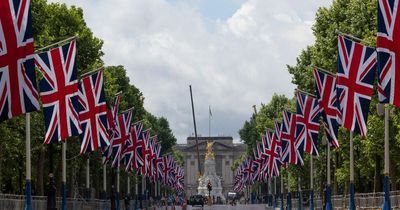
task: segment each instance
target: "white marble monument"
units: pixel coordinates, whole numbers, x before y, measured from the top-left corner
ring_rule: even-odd
[[[213,150],[213,143],[215,142],[207,142],[207,152],[205,158],[204,169],[204,173],[199,179],[198,194],[208,196],[209,194],[207,187],[207,185],[210,181],[212,188],[210,194],[212,198],[214,195],[216,202],[219,196],[222,202],[225,202],[225,198],[222,192],[221,178],[216,174],[216,169],[215,156]]]

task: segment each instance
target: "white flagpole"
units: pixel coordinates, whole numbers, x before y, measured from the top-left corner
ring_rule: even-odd
[[[130,195],[130,177],[128,173],[127,182],[127,195]]]
[[[66,196],[66,156],[67,142],[65,141],[63,142],[62,143],[62,210],[66,210],[67,209]]]
[[[313,156],[311,153],[310,158],[310,210],[313,210],[314,208],[314,186],[313,177],[314,173],[313,164]]]
[[[106,194],[107,186],[106,188],[107,184],[107,180],[106,176],[107,178],[106,164],[103,164],[103,186],[104,199],[106,198]],[[103,157],[103,163],[105,162],[106,157]]]
[[[389,175],[390,170],[389,159],[389,111],[388,106],[385,106],[385,134],[384,151],[384,173],[385,175]]]
[[[32,210],[32,202],[31,183],[31,154],[30,126],[30,113],[26,113],[26,204],[25,209],[28,210]]]
[[[120,169],[118,166],[117,171],[117,186],[116,190],[119,195],[120,189]]]
[[[90,160],[88,155],[87,159],[86,168],[86,183],[87,193],[86,198],[89,199],[90,199]]]
[[[384,201],[383,210],[387,210],[391,209],[390,194],[390,178],[389,174],[390,172],[389,145],[389,109],[387,105],[385,107],[385,117],[384,115],[385,122],[384,120],[385,128],[384,147],[384,189],[385,197]]]
[[[354,159],[353,142],[353,133],[354,132],[350,131],[350,188],[349,186],[350,190],[349,210],[353,210],[355,209],[354,192]]]

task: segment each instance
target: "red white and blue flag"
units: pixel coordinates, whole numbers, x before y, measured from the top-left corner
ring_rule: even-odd
[[[244,179],[243,181],[248,184],[252,184],[253,182],[254,169],[254,165],[253,158],[249,156],[245,161],[245,167],[243,171],[244,175]]]
[[[107,122],[108,134],[111,142],[115,135],[116,136],[119,135],[117,127],[118,123],[118,115],[119,105],[121,97],[119,93],[115,96],[114,100],[114,104],[112,105],[110,111],[108,108],[107,113]],[[102,160],[104,160],[103,163],[104,164],[108,163],[112,156],[111,144],[109,145],[103,149],[102,154],[105,159]]]
[[[303,151],[307,153],[318,156],[317,143],[319,129],[320,109],[317,100],[313,97],[297,90],[296,121],[296,141],[297,145],[296,146],[300,152],[302,157]]]
[[[341,118],[339,110],[338,105],[336,86],[336,78],[332,75],[322,71],[317,68],[313,68],[313,72],[316,83],[316,94],[321,111],[324,121],[325,134],[329,142],[333,147],[338,148],[339,144],[337,136],[338,136],[339,123]]]
[[[379,101],[382,103],[389,103],[400,107],[400,57],[400,29],[399,0],[378,0],[378,17],[377,40],[377,63],[379,79],[378,82],[378,91]]]
[[[153,136],[151,137],[150,137],[148,142],[149,154],[147,157],[148,159],[148,167],[147,172],[148,170],[148,176],[153,179],[155,176],[156,170],[155,166],[154,161],[157,157],[155,156],[157,155],[155,150],[157,142],[157,136]]]
[[[339,108],[342,118],[342,126],[365,137],[367,133],[367,126],[366,126],[370,102],[373,91],[373,87],[377,58],[377,54],[374,48],[368,47],[339,35],[338,40],[338,59],[337,66],[338,64],[337,73],[337,94],[339,102]]]
[[[265,137],[267,145],[264,146],[264,152],[267,157],[266,165],[264,170],[267,172],[269,178],[270,177],[279,176],[279,168],[281,164],[281,159],[279,149],[279,143],[275,133],[271,131],[267,130],[266,133]]]
[[[167,155],[162,157],[163,159],[161,166],[162,166],[163,180],[162,180],[164,184],[167,184],[168,182],[169,176],[170,178],[170,173],[172,169],[171,167],[172,157],[171,155]]]
[[[148,161],[148,157],[150,154],[149,144],[148,144],[150,137],[150,129],[147,129],[141,133],[143,141],[143,145],[141,148],[141,158],[143,161],[139,171],[138,171],[140,175],[147,176],[148,174],[148,167],[149,163]]]
[[[71,136],[78,136],[82,131],[79,119],[78,104],[78,85],[76,63],[76,41],[74,40],[69,43],[57,48],[52,49],[48,52],[45,52],[35,55],[35,63],[42,74],[43,78],[39,83],[41,99],[42,99],[43,108],[46,131],[44,143],[46,144],[53,143],[63,140]]]
[[[145,146],[142,136],[143,123],[140,121],[138,121],[131,126],[130,137],[130,142],[127,146],[123,152],[126,164],[126,171],[129,171],[133,169],[137,170],[138,169],[143,165],[143,160],[141,154],[142,148],[146,147]]]
[[[34,43],[32,31],[32,19],[30,9],[30,0],[1,0],[0,3],[0,75],[0,122],[25,113],[39,110],[38,93],[36,87],[36,80],[34,62]]]
[[[119,105],[121,98],[121,97],[120,93],[116,95],[114,99],[114,103],[110,110],[107,110],[107,125],[110,138],[111,139],[115,136],[113,135],[118,135],[118,131],[117,126]]]
[[[296,140],[296,134],[295,136],[296,128],[296,114],[287,111],[283,111],[283,120],[281,134],[282,148],[282,158],[283,162],[284,162],[296,165],[303,165],[304,163],[302,157],[302,153],[298,150]]]
[[[161,164],[162,164],[161,150],[161,146],[160,144],[156,144],[155,147],[156,159],[154,161],[155,167],[155,171],[156,169],[154,176],[155,174],[155,180],[161,180],[162,176]]]
[[[263,148],[262,143],[257,143],[257,144],[254,150],[253,149],[254,154],[253,163],[254,167],[253,180],[252,180],[253,182],[260,181],[264,181],[264,171],[262,170],[266,160],[263,153]],[[261,137],[264,138],[266,137]]]
[[[118,135],[114,135],[114,137],[111,142],[112,154],[113,159],[112,163],[112,167],[119,167],[123,157],[123,152],[126,145],[130,143],[129,141],[131,132],[131,122],[133,113],[132,109],[130,109],[119,115],[118,118],[117,125]]]
[[[87,152],[93,151],[99,148],[103,148],[109,145],[109,136],[107,130],[107,110],[105,98],[103,76],[102,70],[97,72],[83,78],[80,84],[79,89],[79,117],[83,131],[80,135],[81,145],[80,153],[83,154]]]

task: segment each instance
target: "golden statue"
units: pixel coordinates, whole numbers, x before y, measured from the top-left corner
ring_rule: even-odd
[[[205,160],[214,160],[215,158],[214,152],[213,151],[213,147],[214,141],[208,141],[207,144],[207,152],[205,158]]]

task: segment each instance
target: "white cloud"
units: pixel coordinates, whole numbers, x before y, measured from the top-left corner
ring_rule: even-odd
[[[192,120],[188,85],[192,83],[199,130],[204,135],[208,134],[208,105],[212,106],[214,118],[212,125],[213,134],[233,135],[237,140],[237,131],[251,114],[253,104],[267,103],[275,92],[292,96],[294,86],[290,83],[291,78],[286,69],[285,64],[293,64],[300,50],[313,42],[311,27],[317,7],[329,5],[331,0],[280,1],[264,0],[247,0],[229,19],[210,21],[191,4],[186,4],[182,1],[174,4],[161,0],[133,1],[129,0],[109,1],[88,1],[68,0],[68,4],[73,4],[83,7],[85,18],[95,34],[104,40],[104,59],[107,65],[125,65],[132,83],[144,93],[146,109],[158,116],[166,116],[179,142],[183,142],[187,136],[193,132]]]

